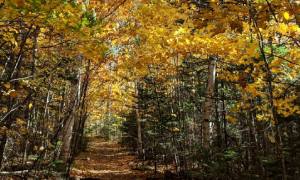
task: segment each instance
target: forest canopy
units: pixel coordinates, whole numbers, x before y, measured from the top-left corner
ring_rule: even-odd
[[[296,0],[0,0],[0,175],[21,172],[21,176],[29,176],[33,169],[46,176],[43,170],[69,172],[75,156],[86,147],[86,137],[97,136],[119,142],[137,152],[137,157],[155,168],[155,173],[163,166],[178,177],[188,179],[229,179],[233,177],[265,179],[296,179],[300,174],[300,105],[300,1]]]

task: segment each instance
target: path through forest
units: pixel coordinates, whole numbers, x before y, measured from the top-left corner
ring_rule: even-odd
[[[90,178],[108,180],[142,180],[147,179],[148,173],[141,171],[137,170],[133,170],[130,165],[136,163],[136,159],[134,155],[130,154],[128,150],[115,142],[110,142],[105,140],[101,138],[89,138],[86,150],[82,152],[76,157],[71,170],[70,175],[76,179],[86,179]]]

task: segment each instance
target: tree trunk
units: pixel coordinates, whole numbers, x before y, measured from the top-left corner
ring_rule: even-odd
[[[72,110],[64,126],[64,130],[62,140],[63,144],[62,147],[62,152],[61,157],[66,163],[70,158],[72,145],[73,131],[75,124],[76,117],[77,118],[79,118],[75,115],[79,114],[75,111],[77,111],[78,105],[80,103],[81,85],[81,80],[80,69],[78,73],[79,74],[78,79],[78,81],[77,88],[73,83],[70,88],[71,88],[70,97],[74,99],[72,104],[71,102],[70,105],[72,108]]]
[[[216,71],[216,58],[212,58],[212,57],[208,59],[210,60],[208,70],[208,78],[205,101],[204,106],[203,124],[202,129],[203,127],[203,135],[202,133],[203,139],[203,146],[206,148],[208,148],[210,143],[210,124],[211,116],[213,112],[213,101],[214,103],[213,99],[215,87]]]
[[[143,152],[142,141],[142,135],[141,124],[139,112],[139,102],[136,102],[136,109],[135,107],[136,118],[137,134],[137,148],[139,157],[142,157]],[[136,98],[138,99],[139,95],[138,88],[138,82],[136,82],[135,93]]]

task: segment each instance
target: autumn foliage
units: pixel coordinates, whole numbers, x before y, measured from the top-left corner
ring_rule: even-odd
[[[0,6],[0,152],[1,172],[25,171],[24,176],[31,176],[31,170],[39,170],[44,176],[43,169],[49,169],[54,172],[62,171],[67,173],[75,155],[85,140],[85,136],[99,135],[106,138],[119,141],[135,150],[139,157],[153,167],[155,172],[163,169],[173,172],[178,178],[227,179],[235,178],[282,179],[293,179],[299,176],[300,124],[300,86],[299,82],[300,62],[300,15],[299,1],[265,0],[212,0],[208,1],[196,0],[83,0],[1,0]]]

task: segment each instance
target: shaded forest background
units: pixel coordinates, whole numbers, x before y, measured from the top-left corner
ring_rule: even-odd
[[[47,177],[59,172],[68,173],[75,155],[84,148],[85,136],[98,136],[117,141],[137,152],[137,156],[144,162],[139,169],[154,166],[154,173],[163,167],[166,172],[172,173],[183,179],[297,179],[300,175],[300,107],[299,61],[300,31],[300,2],[296,0],[213,0],[209,1],[195,0],[114,0],[110,1],[42,0],[0,0],[0,149],[1,175],[7,175]]]

